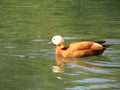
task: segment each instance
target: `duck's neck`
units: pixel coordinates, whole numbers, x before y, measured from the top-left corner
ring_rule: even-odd
[[[62,50],[65,50],[69,47],[64,43],[60,44],[56,47],[58,47]]]
[[[57,45],[56,50],[56,55],[61,56],[62,56],[63,52],[63,51],[67,49],[65,44],[64,43],[62,44]]]

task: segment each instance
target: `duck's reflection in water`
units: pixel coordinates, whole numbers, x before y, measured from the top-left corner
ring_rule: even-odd
[[[57,56],[56,58],[56,62],[57,64],[55,67],[54,65],[52,69],[54,73],[63,73],[64,71],[64,67],[66,64],[70,64],[74,65],[81,66],[89,68],[99,68],[100,66],[95,65],[85,62],[87,61],[81,60],[84,58],[75,59],[77,58],[66,58]]]

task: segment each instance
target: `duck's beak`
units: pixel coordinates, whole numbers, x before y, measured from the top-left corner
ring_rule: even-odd
[[[48,42],[48,44],[54,44],[52,42]]]

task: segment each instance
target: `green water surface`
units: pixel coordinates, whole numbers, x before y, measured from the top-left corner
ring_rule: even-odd
[[[119,90],[120,88],[120,0],[0,0],[0,90]],[[56,58],[55,53],[55,46],[49,45],[48,44],[52,36],[58,34],[64,37],[67,44],[76,41],[93,40],[91,41],[104,40],[109,44],[115,44],[109,48],[104,52],[102,56],[98,57],[89,57],[73,59],[65,58]],[[64,60],[66,62],[61,62],[60,68],[63,70],[60,72],[54,72],[53,67],[57,65],[56,60],[60,61]]]

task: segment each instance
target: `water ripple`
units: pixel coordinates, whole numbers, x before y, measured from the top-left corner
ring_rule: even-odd
[[[96,83],[109,82],[115,82],[115,80],[113,80],[102,78],[86,78],[82,80],[76,80],[71,82],[84,83],[95,83],[98,82]]]
[[[47,40],[44,39],[34,39],[31,41],[38,42],[42,42]]]
[[[64,89],[67,90],[86,90],[99,89],[104,89],[111,88],[120,89],[120,84],[98,84],[100,85],[96,85],[84,86],[79,86],[68,88]]]
[[[16,48],[16,46],[3,46],[6,48],[13,49],[11,48]]]

